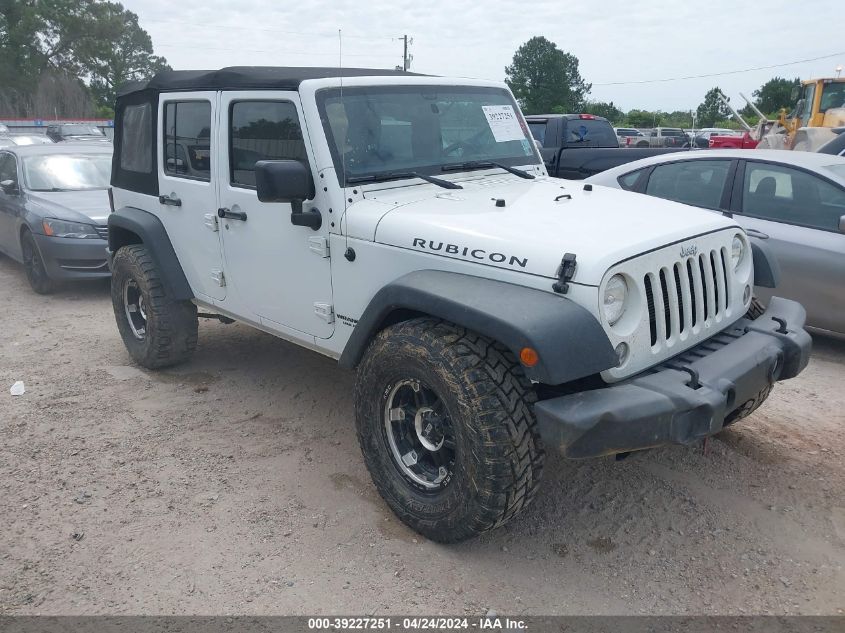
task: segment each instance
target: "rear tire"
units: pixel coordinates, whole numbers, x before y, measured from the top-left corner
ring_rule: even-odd
[[[545,458],[532,407],[537,398],[531,384],[508,349],[489,339],[451,324],[430,318],[421,318],[391,326],[375,336],[358,370],[355,392],[356,427],[365,462],[379,493],[402,521],[431,540],[443,543],[459,542],[506,523],[530,503],[537,490]]]
[[[54,292],[57,285],[55,281],[49,277],[42,257],[32,234],[30,231],[26,230],[21,234],[21,247],[25,272],[29,283],[31,287],[36,293],[44,295],[50,294]]]
[[[196,348],[198,331],[197,307],[189,301],[175,300],[168,295],[156,265],[144,245],[131,245],[120,248],[114,256],[112,264],[111,295],[114,313],[119,331],[129,353],[134,361],[145,368],[156,369],[178,364],[187,360]]]

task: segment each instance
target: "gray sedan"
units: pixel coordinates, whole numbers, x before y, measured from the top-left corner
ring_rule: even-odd
[[[110,211],[108,192],[111,164],[112,149],[110,145],[93,146],[63,145],[31,145],[0,148],[0,251],[23,264],[30,284],[37,293],[46,294],[54,290],[58,282],[109,277],[110,273],[107,264],[107,218]]]
[[[733,219],[751,235],[764,239],[781,264],[782,275],[777,294],[803,303],[808,313],[808,324],[817,330],[845,336],[845,158],[811,152],[768,150],[713,150],[706,152],[668,154],[629,163],[588,178],[587,182],[643,193],[717,211],[733,213]],[[758,287],[755,292],[764,303],[772,295],[772,290]]]

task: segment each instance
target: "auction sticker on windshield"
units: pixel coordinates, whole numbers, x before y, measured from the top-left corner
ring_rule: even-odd
[[[489,105],[487,106],[482,106],[485,116],[493,134],[496,142],[504,142],[522,140],[526,137],[516,113],[511,105]]]

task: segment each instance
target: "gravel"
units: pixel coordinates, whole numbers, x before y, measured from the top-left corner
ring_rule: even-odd
[[[156,373],[132,366],[116,330],[105,283],[72,287],[46,298],[30,292],[20,266],[0,257],[0,416],[0,614],[442,614],[842,614],[845,579],[845,438],[844,343],[818,337],[812,365],[798,378],[780,385],[759,411],[702,447],[673,447],[636,454],[625,460],[568,461],[550,454],[542,489],[532,507],[513,522],[474,541],[449,547],[429,542],[399,523],[376,493],[362,464],[352,422],[352,374],[332,361],[245,326],[201,322],[199,349],[190,364]],[[8,389],[18,379],[26,382],[26,394],[12,397]]]

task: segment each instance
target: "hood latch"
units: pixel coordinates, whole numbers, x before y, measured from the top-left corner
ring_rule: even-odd
[[[553,284],[553,289],[556,293],[565,294],[569,291],[569,282],[574,276],[577,267],[576,260],[576,254],[572,253],[566,253],[563,257],[557,272],[558,281]]]

